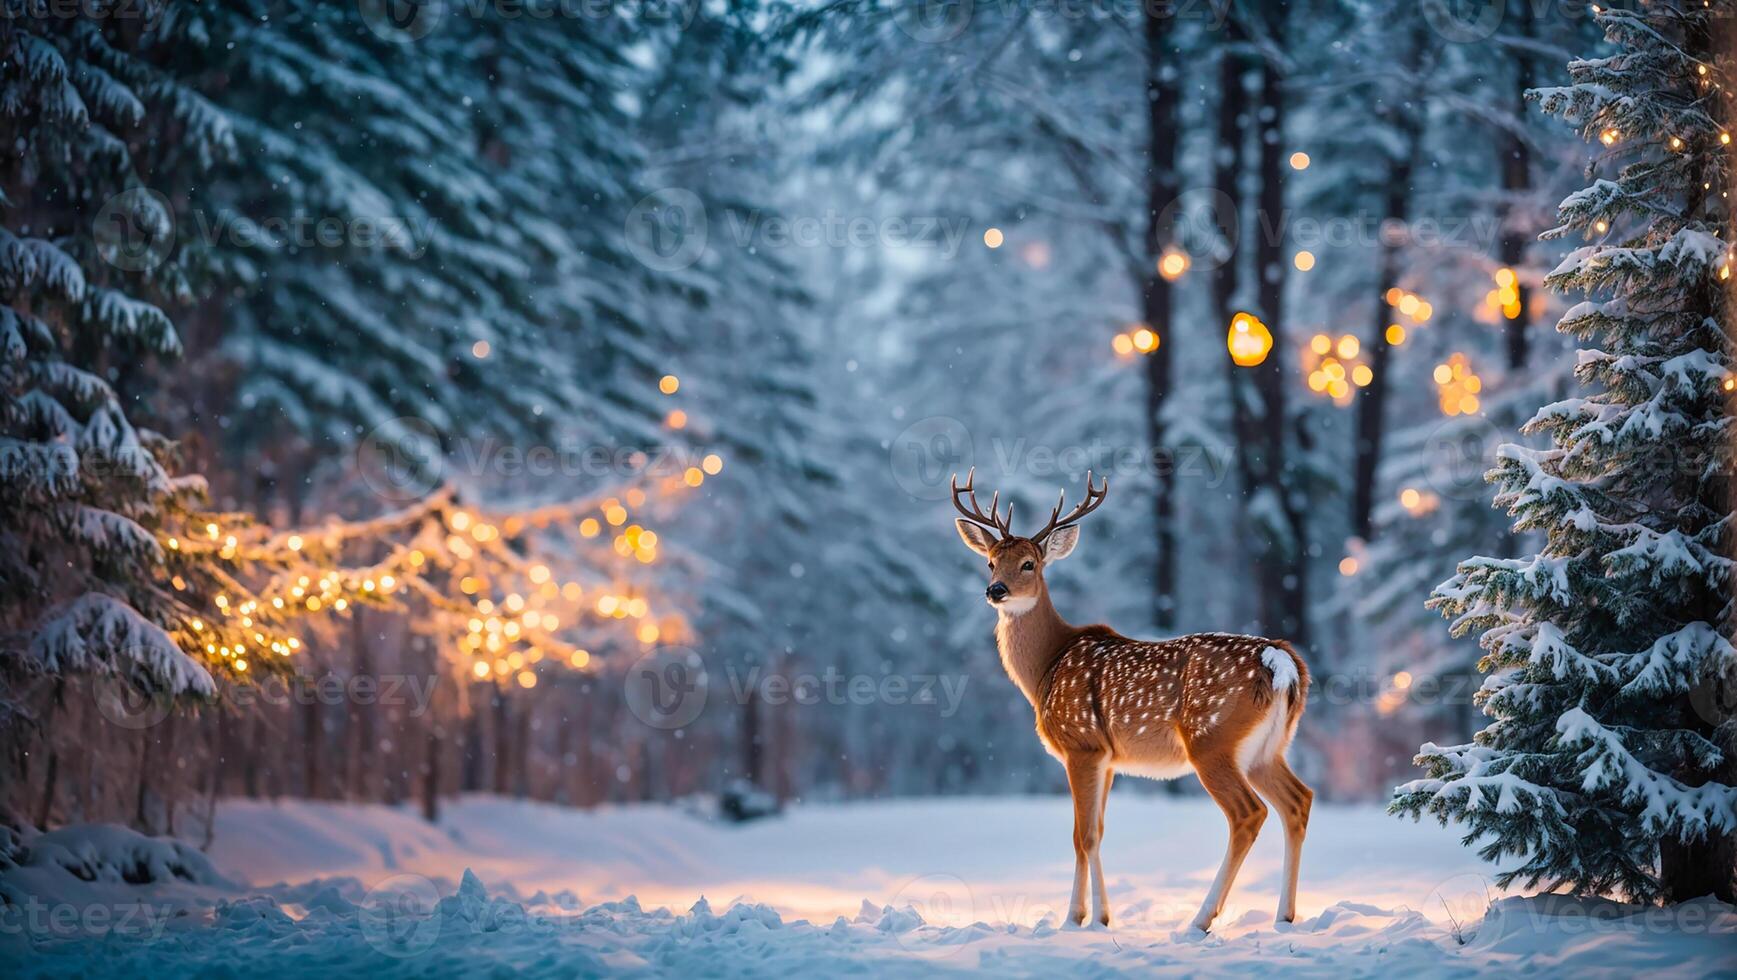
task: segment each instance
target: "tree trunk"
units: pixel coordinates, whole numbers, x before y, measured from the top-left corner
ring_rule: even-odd
[[[1370,338],[1363,346],[1369,353],[1372,382],[1357,395],[1356,435],[1353,470],[1353,507],[1351,524],[1352,534],[1368,542],[1373,537],[1373,512],[1385,431],[1385,405],[1389,388],[1389,371],[1392,347],[1386,334],[1390,311],[1384,293],[1397,282],[1401,244],[1382,236],[1377,280],[1373,288],[1375,304]],[[1384,211],[1386,219],[1403,223],[1408,220],[1413,175],[1422,140],[1422,124],[1408,108],[1396,107],[1394,111],[1406,113],[1397,123],[1405,138],[1404,157],[1390,160]],[[1415,56],[1409,64],[1415,67]]]
[[[1499,259],[1504,266],[1517,271],[1523,261],[1527,239],[1523,230],[1515,226],[1513,214],[1517,200],[1531,188],[1531,167],[1530,148],[1518,132],[1506,132],[1499,143],[1503,199],[1499,215],[1502,231],[1499,247]],[[1529,352],[1529,287],[1521,280],[1516,282],[1520,311],[1519,316],[1506,323],[1507,367],[1516,374],[1525,368]],[[1529,54],[1523,45],[1513,48],[1516,65],[1516,83],[1514,91],[1515,127],[1519,126],[1526,113],[1525,91],[1533,85],[1533,70]],[[1522,38],[1529,39],[1534,35],[1531,3],[1520,3],[1518,8],[1516,29]]]
[[[1178,132],[1178,70],[1174,48],[1174,11],[1148,7],[1145,22],[1147,65],[1145,92],[1148,109],[1149,156],[1147,163],[1145,262],[1142,271],[1142,317],[1147,326],[1162,339],[1157,349],[1146,355],[1146,406],[1150,452],[1168,460],[1167,434],[1161,411],[1173,385],[1174,348],[1180,333],[1174,329],[1172,285],[1158,273],[1158,264],[1172,232],[1159,221],[1179,195],[1177,166]],[[1173,465],[1158,466],[1154,516],[1156,546],[1154,623],[1161,632],[1174,630],[1176,623],[1176,478]]]
[[[1252,496],[1271,496],[1272,508],[1284,525],[1264,535],[1257,562],[1263,630],[1307,648],[1309,628],[1307,612],[1308,546],[1305,513],[1289,491],[1287,451],[1292,438],[1287,396],[1289,379],[1282,359],[1291,348],[1287,342],[1284,301],[1288,265],[1284,252],[1284,127],[1286,106],[1279,66],[1269,57],[1261,64],[1258,151],[1259,192],[1255,268],[1262,317],[1273,337],[1273,355],[1252,370],[1261,408],[1260,439],[1242,451],[1256,453],[1257,488],[1244,488]],[[1270,35],[1282,49],[1285,12],[1277,6],[1268,9]]]
[[[493,751],[494,764],[492,790],[496,795],[505,796],[509,793],[511,785],[510,776],[511,755],[509,748],[510,709],[503,691],[497,684],[491,687]]]
[[[322,718],[317,697],[309,697],[303,705],[302,720],[304,747],[304,790],[308,799],[320,799],[323,795],[321,760],[325,743]]]
[[[42,740],[48,754],[47,765],[36,825],[41,831],[49,829],[55,803],[59,778],[60,756],[54,737],[56,729],[53,723],[57,710],[64,704],[65,676],[56,677],[41,726]]]
[[[422,812],[425,819],[431,824],[438,823],[440,797],[443,741],[441,729],[439,725],[430,725],[425,736],[425,755],[423,764],[422,799]]]

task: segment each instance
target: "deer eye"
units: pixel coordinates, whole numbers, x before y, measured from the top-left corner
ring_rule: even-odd
[[[1028,560],[1023,563],[1022,569],[1026,571],[1030,571],[1034,570],[1035,566],[1033,561]]]

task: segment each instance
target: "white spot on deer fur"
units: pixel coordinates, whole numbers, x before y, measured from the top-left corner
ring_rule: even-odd
[[[1272,672],[1274,690],[1295,689],[1299,681],[1295,663],[1289,654],[1278,648],[1268,645],[1261,653],[1262,662]]]
[[[1031,611],[1036,606],[1036,597],[1024,596],[1005,600],[994,606],[1000,613],[1006,616],[1019,616]]]

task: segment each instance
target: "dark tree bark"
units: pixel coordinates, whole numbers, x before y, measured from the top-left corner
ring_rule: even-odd
[[[1373,536],[1373,511],[1378,485],[1377,472],[1382,456],[1392,346],[1385,335],[1391,312],[1385,298],[1386,291],[1397,283],[1402,243],[1384,235],[1381,239],[1377,281],[1373,285],[1374,308],[1369,339],[1364,343],[1373,377],[1369,385],[1358,393],[1353,470],[1352,534],[1368,542]],[[1377,112],[1388,116],[1404,142],[1403,155],[1389,160],[1384,208],[1384,220],[1403,223],[1409,220],[1412,181],[1421,148],[1423,129],[1417,110],[1406,104],[1389,103]],[[1421,49],[1420,27],[1413,32],[1405,68],[1415,74]]]
[[[1167,434],[1161,411],[1173,385],[1174,350],[1178,334],[1173,328],[1174,297],[1170,282],[1158,273],[1158,264],[1172,232],[1160,221],[1179,194],[1177,156],[1179,139],[1177,106],[1180,101],[1174,11],[1160,7],[1147,7],[1145,21],[1147,64],[1145,91],[1148,110],[1148,147],[1146,199],[1145,262],[1142,271],[1141,302],[1143,322],[1162,339],[1157,349],[1146,355],[1146,408],[1150,452],[1168,456]],[[1176,482],[1174,467],[1165,464],[1158,469],[1154,517],[1156,546],[1154,623],[1159,630],[1168,631],[1176,626]]]
[[[1534,85],[1534,70],[1529,52],[1525,44],[1512,48],[1516,69],[1514,97],[1515,129],[1502,132],[1499,142],[1501,181],[1503,199],[1499,212],[1502,229],[1498,256],[1505,267],[1518,269],[1523,260],[1527,237],[1523,229],[1516,227],[1513,214],[1518,199],[1531,188],[1531,148],[1517,130],[1526,113],[1525,91]],[[1509,370],[1517,372],[1525,368],[1529,353],[1530,294],[1526,283],[1516,282],[1520,311],[1519,316],[1507,322],[1505,330],[1507,363]],[[1534,33],[1534,17],[1531,4],[1522,3],[1518,5],[1516,29],[1523,39],[1530,39]]]
[[[1282,236],[1285,210],[1284,172],[1286,152],[1283,140],[1286,106],[1280,67],[1269,56],[1261,62],[1257,132],[1259,188],[1255,264],[1260,312],[1273,338],[1273,355],[1251,370],[1260,407],[1259,438],[1241,449],[1250,455],[1256,485],[1244,488],[1247,495],[1270,495],[1283,527],[1263,535],[1256,558],[1263,631],[1308,647],[1309,623],[1307,614],[1308,550],[1306,514],[1289,491],[1288,448],[1293,438],[1283,355],[1288,349],[1284,303],[1288,269]],[[1267,9],[1267,26],[1273,42],[1283,48],[1285,9],[1275,5]]]

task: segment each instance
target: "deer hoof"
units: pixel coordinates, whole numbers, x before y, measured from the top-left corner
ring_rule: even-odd
[[[1110,916],[1107,911],[1100,914],[1097,920],[1099,924],[1107,928],[1110,926]]]

